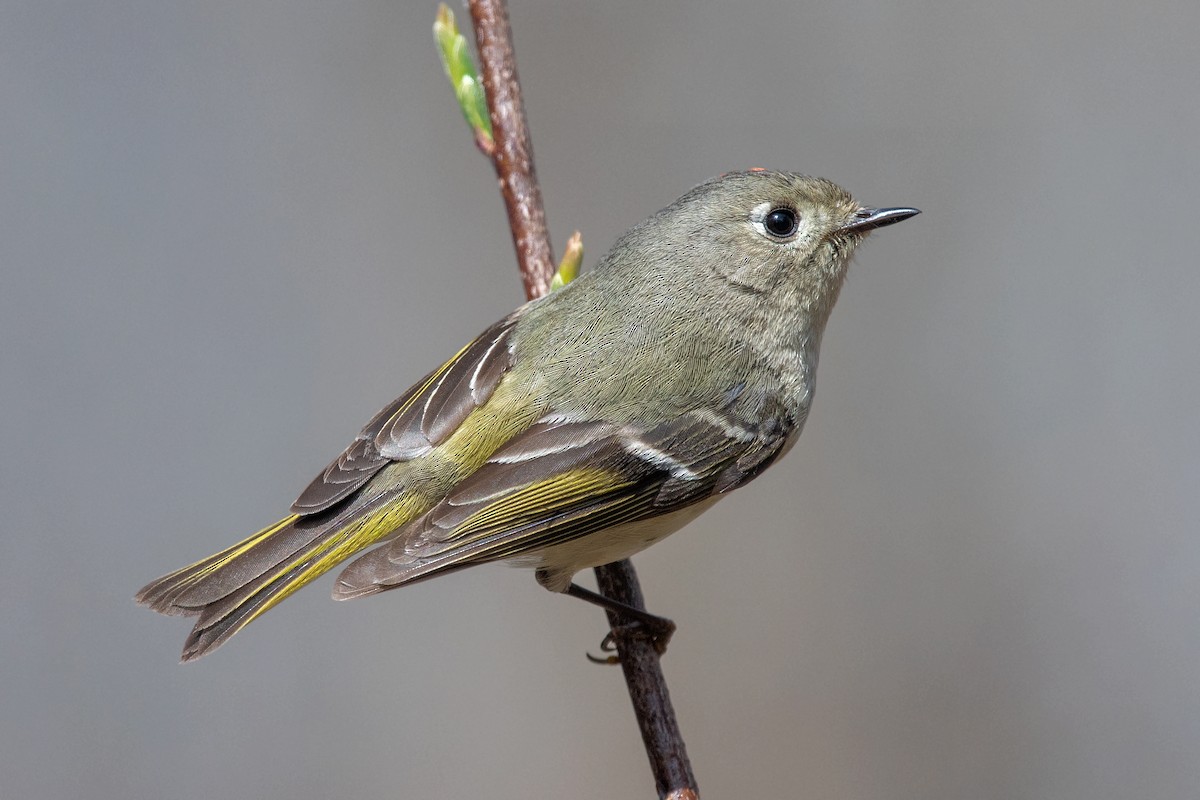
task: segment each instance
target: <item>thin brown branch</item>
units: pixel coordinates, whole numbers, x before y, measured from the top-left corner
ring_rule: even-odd
[[[630,629],[616,612],[606,611],[617,648],[617,652],[654,776],[660,798],[676,798],[697,797],[698,790],[674,712],[658,654],[648,636],[628,635]],[[595,569],[599,592],[607,597],[640,609],[646,608],[637,576],[631,561],[624,560]]]
[[[527,297],[532,299],[547,293],[554,271],[554,262],[533,156],[513,49],[511,32],[506,5],[502,0],[470,0],[469,4],[495,143],[492,159],[507,212],[522,279]]]
[[[529,300],[547,293],[554,270],[554,263],[520,90],[505,0],[468,0],[481,64],[481,71],[496,145],[490,154],[507,211],[522,279]],[[630,696],[654,776],[659,797],[668,800],[697,800],[698,792],[656,650],[648,637],[628,636],[618,616],[607,611]],[[599,591],[606,596],[632,606],[645,609],[636,571],[627,560],[595,568]]]

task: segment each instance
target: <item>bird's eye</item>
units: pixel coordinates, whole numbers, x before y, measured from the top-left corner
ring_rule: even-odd
[[[770,234],[776,237],[785,238],[794,234],[798,227],[798,218],[796,212],[790,208],[782,207],[773,209],[763,218],[763,225]]]

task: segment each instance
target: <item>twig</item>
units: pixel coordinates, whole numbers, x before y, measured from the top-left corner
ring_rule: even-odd
[[[506,5],[503,0],[470,0],[469,7],[473,24],[495,144],[492,159],[507,212],[522,279],[528,299],[540,297],[548,291],[554,268],[551,244],[545,222],[545,215],[533,161],[533,156],[516,66]]]
[[[671,800],[695,800],[698,790],[670,699],[658,654],[647,637],[620,635],[629,628],[615,612],[606,611],[616,642],[620,662],[654,776],[659,797]],[[607,597],[637,608],[645,608],[638,579],[631,561],[624,560],[594,569],[599,591]]]
[[[542,296],[548,290],[554,266],[518,78],[505,0],[468,0],[478,50],[495,145],[490,154],[506,206],[522,279],[528,299]],[[607,611],[630,696],[647,751],[659,796],[665,800],[696,800],[698,793],[657,653],[648,637],[625,636],[620,617]],[[627,560],[595,568],[599,591],[606,596],[638,608],[645,608],[634,566]]]

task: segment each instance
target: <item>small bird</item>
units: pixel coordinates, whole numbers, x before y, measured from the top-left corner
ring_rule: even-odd
[[[500,320],[372,418],[347,448],[301,493],[287,516],[228,549],[152,582],[137,593],[136,601],[164,614],[198,616],[182,652],[185,663],[209,652],[296,590],[360,551],[379,545],[350,563],[337,578],[332,597],[341,600],[373,594],[476,564],[502,561],[533,568],[540,585],[625,612],[665,649],[672,622],[616,603],[571,582],[577,571],[627,558],[683,526],[727,493],[748,483],[792,447],[811,408],[820,341],[854,249],[870,231],[917,215],[917,208],[865,208],[828,180],[791,173],[752,170],[721,175],[696,187],[622,236],[594,269],[555,293],[525,304]]]

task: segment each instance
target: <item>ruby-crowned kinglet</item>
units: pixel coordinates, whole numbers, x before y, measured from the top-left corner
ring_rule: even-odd
[[[471,565],[500,560],[534,568],[542,586],[606,604],[571,581],[577,571],[628,557],[678,529],[728,492],[749,482],[792,446],[810,411],[821,335],[842,285],[850,255],[869,231],[919,214],[912,208],[864,208],[833,182],[795,174],[753,170],[710,179],[626,233],[592,271],[553,294],[525,304],[498,322],[374,417],[345,451],[307,487],[285,518],[225,551],[152,582],[138,593],[136,600],[162,613],[199,616],[182,652],[186,662],[210,651],[297,589],[366,547],[385,543],[355,560],[341,573],[332,592],[336,600],[372,594]]]

